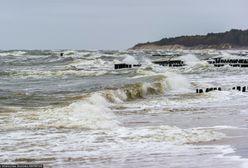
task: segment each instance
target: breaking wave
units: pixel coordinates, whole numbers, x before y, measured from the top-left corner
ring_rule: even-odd
[[[102,71],[86,70],[82,70],[78,71],[78,70],[69,69],[67,70],[60,70],[48,71],[42,70],[38,71],[31,70],[13,71],[14,70],[4,71],[0,71],[0,76],[9,76],[12,78],[24,78],[22,79],[29,78],[34,78],[36,79],[50,77],[59,77],[72,76],[72,75],[76,77],[77,76],[82,76],[80,77],[87,76],[98,76],[102,75],[107,74],[107,71]]]
[[[116,89],[107,90],[103,92],[103,94],[106,98],[112,102],[120,102],[128,100],[132,100],[140,98],[144,98],[149,95],[159,94],[163,94],[164,93],[166,88],[164,76],[160,76],[154,81],[150,83],[146,82],[142,83],[128,84],[123,87]]]
[[[161,75],[155,78],[153,82],[143,82],[131,84],[124,85],[123,87],[110,89],[106,89],[86,95],[80,100],[71,103],[70,105],[63,107],[50,108],[39,112],[39,120],[44,121],[38,123],[42,123],[39,128],[47,127],[64,128],[73,128],[96,129],[109,129],[116,128],[119,126],[118,122],[115,118],[115,116],[111,109],[111,105],[118,103],[122,103],[126,101],[132,101],[132,100],[145,98],[150,95],[164,94],[166,90],[169,89],[167,81],[166,83],[167,78]]]
[[[41,128],[45,128],[49,127],[56,128],[71,128],[94,129],[113,129],[118,127],[118,122],[115,116],[110,109],[110,104],[104,97],[97,93],[95,93],[90,96],[78,101],[72,103],[68,106],[49,109],[39,112],[39,119],[43,121],[38,127]]]

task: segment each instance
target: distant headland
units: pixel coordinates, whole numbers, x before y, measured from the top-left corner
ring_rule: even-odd
[[[138,44],[131,48],[132,49],[136,50],[143,49],[181,49],[179,48],[186,49],[248,49],[248,30],[243,30],[233,29],[231,30],[226,32],[220,33],[209,33],[206,35],[181,36],[180,37],[168,38],[164,38],[158,41],[153,42],[141,43]]]

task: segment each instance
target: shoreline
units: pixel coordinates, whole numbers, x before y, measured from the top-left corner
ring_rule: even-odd
[[[218,130],[218,131],[223,133],[227,136],[226,137],[218,140],[205,142],[200,142],[195,145],[226,145],[231,147],[234,151],[233,153],[230,153],[225,156],[237,156],[241,158],[239,159],[248,159],[248,149],[247,145],[248,137],[247,135],[248,131],[246,128],[237,128],[239,127],[231,129],[229,128]]]
[[[135,46],[127,50],[132,50],[136,51],[143,50],[248,50],[248,46],[246,47],[241,47],[225,46],[201,46],[201,45],[193,47],[188,47],[180,45],[161,45],[163,46],[158,45],[148,44],[143,44],[145,45]]]

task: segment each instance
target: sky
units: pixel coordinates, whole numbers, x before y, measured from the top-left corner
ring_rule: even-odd
[[[155,41],[165,37],[171,37],[183,35],[187,35],[206,34],[210,32],[221,32],[229,30],[233,28],[240,29],[248,29],[248,0],[0,0],[0,50],[17,49],[87,49],[91,50],[102,49],[127,49],[138,43],[142,42]]]

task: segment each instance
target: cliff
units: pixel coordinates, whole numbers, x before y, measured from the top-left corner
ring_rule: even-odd
[[[177,48],[198,49],[208,49],[206,48],[215,49],[220,49],[241,48],[248,48],[248,30],[242,30],[232,29],[232,30],[222,33],[210,33],[206,35],[205,35],[183,36],[171,38],[164,38],[158,41],[153,42],[141,43],[140,43],[136,45],[131,49],[173,49]]]

